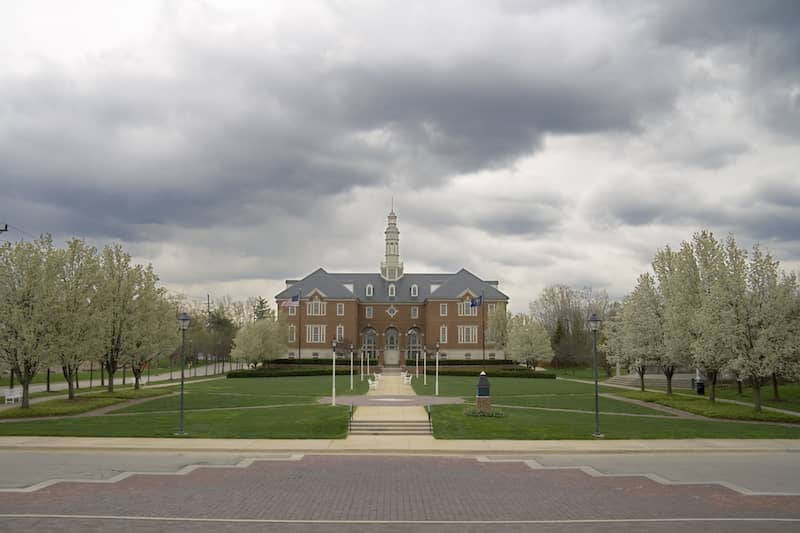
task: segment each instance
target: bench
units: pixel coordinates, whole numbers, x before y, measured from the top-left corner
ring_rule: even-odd
[[[5,405],[12,404],[21,401],[22,395],[22,389],[18,388],[14,388],[12,389],[6,389],[5,394]]]
[[[377,390],[377,382],[376,380],[368,379],[369,389],[372,390]]]
[[[412,382],[412,374],[407,374],[403,376],[403,383],[406,384],[411,384]]]

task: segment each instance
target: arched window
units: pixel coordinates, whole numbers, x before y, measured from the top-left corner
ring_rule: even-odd
[[[366,296],[370,297],[373,296],[373,286],[370,284],[369,283],[366,287]]]
[[[336,332],[336,337],[337,341],[339,341],[343,340],[344,336],[344,326],[342,325],[337,325]]]
[[[411,296],[413,297],[417,297],[418,295],[418,286],[415,284],[414,283],[411,287]]]
[[[389,287],[389,296],[392,297],[396,296],[396,288],[394,284],[390,284]]]

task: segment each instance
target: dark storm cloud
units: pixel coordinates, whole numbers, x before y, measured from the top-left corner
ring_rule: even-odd
[[[261,50],[233,34],[216,41],[174,38],[162,53],[170,68],[167,76],[131,72],[123,56],[94,57],[91,78],[46,65],[35,76],[4,76],[0,96],[0,180],[14,196],[51,209],[63,219],[54,231],[82,230],[84,234],[131,239],[137,225],[193,225],[235,221],[247,224],[248,205],[315,215],[315,198],[332,197],[358,186],[381,186],[392,182],[439,185],[453,174],[503,166],[538,147],[545,133],[569,134],[636,129],[644,115],[669,108],[676,94],[676,81],[666,74],[680,67],[667,56],[634,53],[625,46],[609,49],[604,55],[564,63],[555,58],[542,61],[541,50],[520,48],[513,59],[466,51],[446,63],[435,65],[422,59],[354,59],[334,65],[324,64],[316,52],[293,55]],[[481,218],[491,232],[526,233],[551,224],[552,214],[490,213]],[[668,68],[630,82],[645,63],[658,59]],[[387,142],[372,142],[372,135],[389,135]],[[526,55],[536,55],[535,64],[529,64]]]

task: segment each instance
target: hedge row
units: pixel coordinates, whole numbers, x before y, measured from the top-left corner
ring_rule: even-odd
[[[518,364],[515,360],[499,359],[492,360],[472,359],[468,360],[456,359],[444,360],[440,358],[439,365],[442,366],[514,366]],[[315,359],[311,358],[298,359],[280,358],[272,361],[271,365],[331,365],[332,361],[330,358],[319,358]],[[349,352],[345,357],[337,358],[337,362],[345,360],[349,361]],[[354,360],[359,360],[359,352],[354,353]],[[408,359],[405,365],[415,362],[415,359]],[[429,362],[435,360],[434,356],[429,354]]]
[[[325,375],[330,376],[332,372],[330,368],[325,369],[321,368],[308,369],[302,368],[255,368],[257,369],[237,370],[227,373],[226,378],[233,378],[270,377],[306,376],[312,376]],[[347,368],[337,368],[336,375],[349,375],[349,364]]]
[[[546,379],[555,379],[556,375],[548,372],[534,371],[523,368],[518,369],[491,369],[486,373],[490,378],[495,377],[512,377],[523,378]],[[439,376],[461,376],[476,377],[480,374],[477,370],[469,369],[454,369],[450,368],[442,369],[440,367]],[[427,375],[435,375],[435,370],[428,367]]]

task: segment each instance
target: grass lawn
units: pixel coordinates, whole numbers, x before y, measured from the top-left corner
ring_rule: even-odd
[[[531,440],[554,439],[593,439],[594,414],[563,413],[507,408],[502,409],[505,416],[498,418],[464,416],[464,406],[440,405],[432,407],[434,437],[445,439],[527,439]],[[649,418],[600,415],[600,428],[606,439],[656,439],[691,438],[800,438],[800,428],[726,422],[701,421],[672,418]]]
[[[800,412],[800,383],[787,383],[779,386],[779,390],[780,400],[775,400],[773,396],[773,391],[771,383],[761,388],[761,395],[762,405],[782,409]],[[752,389],[743,385],[743,394],[739,396],[737,386],[726,384],[717,386],[716,393],[719,398],[730,399],[752,403]],[[705,392],[708,394],[708,387]]]
[[[43,417],[73,415],[86,412],[132,399],[152,397],[164,395],[173,392],[175,388],[166,387],[135,390],[131,388],[117,390],[113,393],[102,391],[80,394],[72,400],[66,399],[56,399],[31,405],[29,409],[16,408],[0,410],[0,419],[13,418]]]
[[[588,380],[592,380],[594,379],[592,367],[578,367],[574,368],[548,369],[548,372],[554,373],[558,376],[566,378]],[[601,366],[598,369],[598,381],[604,381],[610,377]]]
[[[331,376],[305,376],[303,377],[249,378],[225,379],[197,383],[186,387],[184,401],[186,410],[267,405],[296,404],[306,403],[314,405],[319,397],[330,396],[331,390]],[[179,397],[171,396],[120,409],[114,412],[139,412],[172,411],[179,409]],[[365,394],[368,389],[368,381],[360,382],[357,376],[354,381],[354,392],[349,391],[349,376],[337,376],[337,395],[356,395]]]
[[[617,395],[660,404],[707,417],[740,420],[749,420],[779,422],[800,423],[800,416],[764,411],[759,412],[750,407],[735,404],[720,402],[710,402],[707,397],[697,396],[667,395],[661,392],[621,391]]]
[[[318,405],[307,406],[196,412],[188,411],[185,416],[185,427],[189,437],[202,438],[342,438],[346,436],[349,408]],[[173,437],[178,428],[178,413],[144,413],[139,415],[121,416],[105,416],[50,420],[19,421],[0,424],[0,435],[77,436],[108,437]]]
[[[594,411],[594,385],[549,379],[511,378],[490,378],[492,404],[583,410]],[[456,376],[440,376],[440,395],[462,397],[473,403],[476,390],[477,378]],[[669,416],[662,412],[612,399],[600,398],[600,411],[605,412],[613,412]],[[434,379],[429,375],[427,386],[422,384],[422,380],[414,379],[412,385],[417,395],[434,395]],[[600,392],[615,392],[619,389],[600,386]]]

